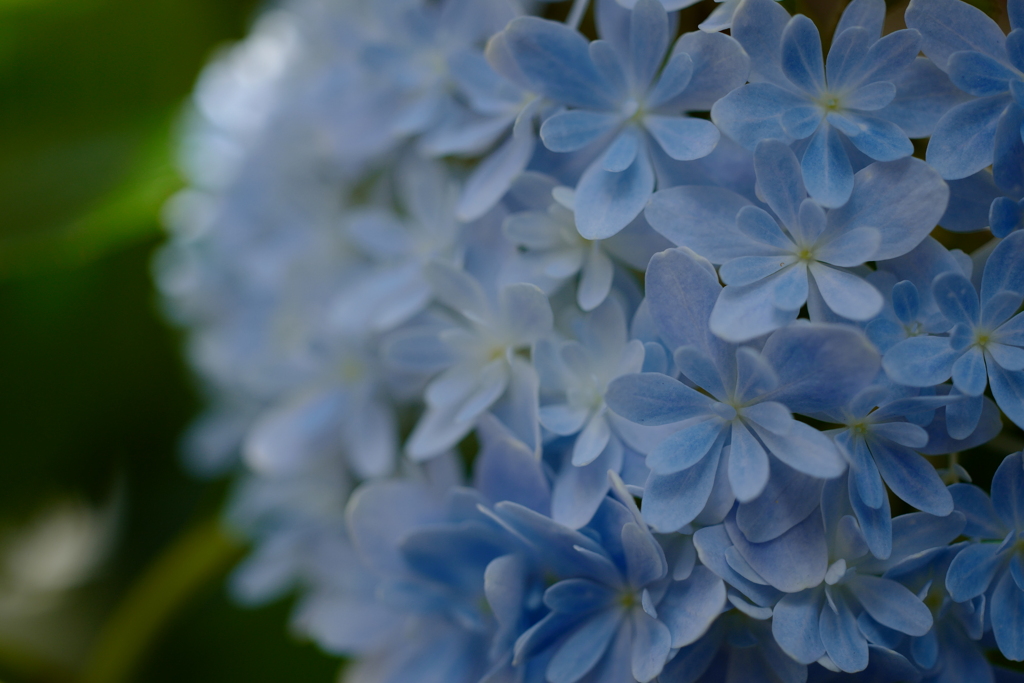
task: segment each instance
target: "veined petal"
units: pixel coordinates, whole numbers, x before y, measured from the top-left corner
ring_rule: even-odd
[[[848,136],[856,148],[868,156],[879,161],[893,161],[913,154],[913,146],[906,134],[895,124],[877,117],[859,114],[854,112],[847,112],[842,114],[830,113],[827,120],[838,129]]]
[[[782,116],[791,108],[805,104],[806,99],[771,83],[751,83],[735,90],[716,102],[711,110],[712,121],[725,134],[748,149],[753,149],[760,140],[767,139],[777,139],[787,142],[791,139],[782,124]]]
[[[957,0],[913,0],[907,10],[905,16],[908,27],[919,30],[923,38],[922,49],[940,68],[946,69],[948,60],[953,53],[966,50],[981,52],[997,59],[1005,59],[1005,36],[997,24],[979,9]]]
[[[654,189],[655,179],[653,169],[646,150],[641,148],[629,168],[619,173],[609,172],[603,169],[600,163],[594,163],[585,171],[577,186],[575,199],[577,228],[582,236],[592,240],[608,238],[622,230],[643,210]]]
[[[711,495],[719,465],[721,453],[713,451],[691,468],[667,475],[651,474],[646,483],[644,493],[643,518],[654,529],[663,533],[675,531],[690,523],[701,513]]]
[[[803,15],[796,15],[789,21],[782,35],[781,50],[781,64],[783,72],[791,81],[807,93],[813,97],[824,90],[825,78],[820,36],[814,22]]]
[[[718,128],[711,122],[701,119],[682,116],[666,116],[650,114],[644,117],[644,126],[670,158],[682,161],[688,161],[705,157],[715,148],[720,138]]]
[[[797,224],[801,204],[806,198],[806,191],[799,162],[789,146],[778,140],[769,139],[758,142],[754,155],[754,165],[760,194],[785,225],[792,226]]]
[[[642,133],[634,126],[626,126],[615,138],[602,156],[600,162],[602,168],[607,172],[618,173],[624,171],[633,163],[641,149]]]
[[[818,128],[804,154],[801,164],[803,175],[809,194],[823,206],[831,208],[842,206],[850,197],[854,184],[854,176],[851,164],[837,131],[826,123]]]
[[[951,54],[947,64],[947,71],[953,83],[962,90],[974,96],[983,97],[1004,93],[1009,89],[1009,81],[1019,78],[1014,70],[990,56],[978,52],[962,51]]]
[[[768,481],[769,471],[768,457],[761,445],[742,422],[734,421],[732,427],[732,436],[729,460],[729,480],[732,489],[740,503],[754,500],[763,490]]]
[[[690,468],[706,456],[714,448],[721,449],[729,426],[713,414],[690,421],[679,431],[669,437],[648,454],[646,464],[651,471],[657,474],[668,474]]]
[[[580,149],[609,133],[622,121],[619,114],[596,111],[582,110],[577,109],[558,113],[545,120],[540,130],[541,138],[547,148],[556,152],[572,152]]]
[[[810,264],[809,269],[826,304],[836,313],[848,319],[862,321],[871,319],[881,311],[884,301],[880,293],[869,283],[853,274],[830,267],[820,263],[815,262]]]
[[[721,279],[728,285],[742,286],[756,282],[777,272],[794,261],[795,257],[786,255],[782,256],[749,256],[731,260],[721,266],[720,273]]]
[[[882,238],[881,233],[878,229],[864,226],[847,231],[835,239],[820,246],[816,250],[815,255],[818,260],[835,266],[846,267],[855,267],[872,260],[880,247]]]
[[[930,139],[925,160],[946,179],[956,179],[965,178],[981,170],[992,163],[997,124],[1002,113],[1011,103],[1009,95],[998,95],[969,101],[952,108],[938,121]]]
[[[951,376],[952,366],[961,353],[950,348],[948,338],[924,336],[910,338],[898,343],[887,352],[883,358],[883,366],[887,374],[893,381],[908,386],[931,386],[942,383]]]
[[[605,399],[607,405],[614,411],[623,417],[639,424],[652,426],[681,421],[707,412],[712,400],[671,377],[655,373],[642,373],[618,377],[609,384]]]

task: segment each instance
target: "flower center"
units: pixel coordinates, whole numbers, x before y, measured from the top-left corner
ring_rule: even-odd
[[[838,95],[830,93],[824,93],[818,100],[818,104],[824,109],[829,112],[842,110],[841,98]]]

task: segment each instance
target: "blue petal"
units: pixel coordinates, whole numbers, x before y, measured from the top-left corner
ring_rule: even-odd
[[[780,47],[783,33],[790,19],[788,12],[776,2],[769,0],[748,0],[740,4],[733,18],[731,32],[732,36],[739,42],[750,57],[751,62],[751,82],[766,81],[782,84],[788,81],[782,72]]]
[[[864,65],[867,54],[873,42],[877,40],[867,28],[854,26],[835,32],[833,41],[826,59],[826,69],[827,81],[833,90],[838,90],[851,82],[858,81],[865,71]]]
[[[926,387],[941,383],[950,378],[953,364],[960,354],[951,349],[947,338],[926,336],[908,338],[888,350],[883,359],[883,366],[888,376],[895,382],[908,386]]]
[[[853,577],[847,582],[849,588],[872,618],[882,625],[912,636],[923,636],[930,630],[933,624],[932,614],[926,605],[906,587],[890,579],[860,574]]]
[[[694,467],[669,475],[652,474],[646,484],[644,494],[643,517],[655,530],[665,533],[677,530],[693,521],[702,511],[711,493],[720,459],[720,453],[712,451],[709,455],[698,462]]]
[[[631,522],[622,526],[621,537],[627,568],[627,577],[631,585],[638,588],[649,584],[662,578],[666,575],[668,568],[665,556],[661,547],[645,526],[642,528],[635,523]]]
[[[981,287],[981,301],[986,304],[1001,291],[1012,291],[1024,294],[1024,232],[1016,232],[1002,240],[992,252],[986,264]]]
[[[693,347],[698,355],[714,359],[717,354],[711,348],[724,346],[703,329],[721,289],[717,275],[711,265],[688,249],[670,249],[656,255],[652,258],[646,274],[647,301],[656,324],[658,334],[671,348]],[[712,385],[702,387],[711,391]]]
[[[943,214],[948,200],[949,190],[937,173],[926,163],[916,158],[907,158],[892,162],[871,164],[856,174],[853,192],[847,204],[828,213],[826,231],[831,234],[860,227],[870,227],[880,230],[883,241],[873,259],[881,261],[894,258],[909,252],[925,240]]]
[[[614,609],[606,609],[588,619],[571,633],[559,647],[546,668],[547,679],[548,683],[575,683],[592,669],[602,657],[619,628],[623,618],[621,611]]]
[[[999,552],[999,546],[994,543],[970,545],[957,555],[950,564],[946,577],[946,586],[952,599],[958,602],[969,600],[987,591],[991,582],[998,572],[1005,559],[1004,554]]]
[[[991,497],[993,505],[997,513],[1007,527],[1011,529],[1024,530],[1024,456],[1019,452],[1006,457],[1000,465],[992,480]]]
[[[623,459],[623,447],[617,438],[612,438],[597,459],[582,467],[576,467],[568,463],[564,463],[561,471],[555,481],[551,495],[551,515],[554,520],[570,528],[577,529],[587,524],[591,519],[609,490],[608,471],[621,471]]]
[[[646,219],[655,230],[677,245],[687,247],[714,263],[723,263],[728,260],[749,254],[748,240],[736,228],[736,216],[743,207],[751,205],[749,201],[734,192],[723,188],[696,186],[685,186],[661,190],[654,195],[645,212]]]
[[[636,423],[650,426],[667,424],[705,414],[709,411],[712,400],[669,376],[653,373],[642,373],[618,377],[609,384],[605,399],[608,406],[618,414]]]
[[[603,170],[613,173],[619,173],[625,171],[635,160],[642,144],[642,133],[634,126],[627,126],[613,141],[602,157],[600,163]]]
[[[822,589],[810,589],[784,596],[776,605],[773,611],[772,630],[774,637],[784,651],[799,663],[808,664],[815,662],[825,654],[825,648],[821,640],[819,624],[820,614],[823,609],[831,609],[824,602]]]
[[[613,590],[607,586],[587,579],[568,579],[554,584],[544,592],[543,600],[545,605],[556,612],[568,614],[584,614],[601,608],[612,602],[616,597]]]
[[[513,182],[525,169],[533,155],[536,139],[531,130],[529,135],[512,136],[497,149],[479,163],[467,179],[461,193],[456,209],[458,219],[469,222],[483,215],[499,201],[511,187]]]
[[[780,436],[763,429],[754,427],[756,432],[770,452],[786,464],[803,473],[823,479],[831,479],[839,476],[846,470],[846,462],[830,439],[825,435],[808,425],[796,422],[786,436]]]
[[[994,235],[998,237],[1005,237],[1015,230],[1021,227],[1024,212],[1017,202],[1008,197],[997,197],[992,202],[989,215],[989,225]]]
[[[969,94],[980,97],[985,97],[1007,92],[1009,88],[1009,81],[1018,77],[1012,69],[989,56],[976,52],[958,52],[951,54],[947,64],[947,71],[953,83]]]
[[[691,57],[694,65],[693,76],[686,88],[672,103],[679,103],[686,111],[707,111],[722,97],[745,83],[750,69],[750,58],[734,37],[700,32],[690,32],[682,35],[675,44],[672,59],[685,54]],[[653,99],[653,92],[647,99],[650,107],[662,106]],[[665,79],[665,70],[660,78]],[[660,80],[656,90],[661,87]]]
[[[797,263],[787,268],[772,281],[772,304],[782,311],[798,311],[807,301],[809,293],[809,282],[807,266],[803,263]],[[780,265],[784,265],[785,261],[780,261]]]
[[[856,619],[850,608],[841,597],[841,592],[836,590],[833,594],[838,612],[827,604],[821,608],[819,624],[821,640],[831,660],[842,670],[850,673],[860,671],[867,667],[869,660],[867,641],[861,633],[857,625]]]
[[[693,643],[704,634],[721,612],[726,603],[726,593],[725,586],[721,579],[705,566],[697,565],[687,580],[673,582],[658,605],[659,618],[669,629],[672,635],[672,648],[679,648]]]
[[[877,117],[858,114],[853,112],[849,112],[842,114],[830,114],[827,121],[848,136],[855,147],[871,158],[880,161],[892,161],[913,154],[913,146],[906,134],[896,125]]]
[[[935,278],[932,288],[935,301],[943,315],[953,324],[963,324],[973,328],[978,324],[980,316],[980,307],[977,292],[969,280],[959,273],[945,273]]]
[[[731,517],[727,519],[725,525],[730,537],[739,553],[762,578],[774,587],[785,592],[796,592],[820,585],[824,578],[828,562],[827,544],[821,517],[812,513],[803,521],[776,539],[765,543],[753,544],[746,540]]]
[[[987,375],[984,355],[979,347],[975,347],[970,349],[955,362],[952,369],[952,376],[955,387],[967,396],[976,397],[982,394],[987,385]]]
[[[766,139],[778,139],[787,142],[790,138],[782,123],[783,115],[792,108],[806,104],[806,99],[770,83],[752,83],[735,90],[716,102],[711,110],[712,120],[719,129],[732,139],[748,149],[753,149],[759,141]]]
[[[985,400],[983,396],[965,396],[958,393],[961,398],[946,407],[946,424],[948,433],[953,439],[962,440],[967,439],[977,428],[984,409]]]
[[[618,114],[583,110],[572,110],[556,114],[545,121],[540,130],[541,138],[547,148],[556,152],[569,152],[578,150],[607,134],[620,122],[621,118]]]
[[[736,350],[737,377],[735,395],[736,399],[745,403],[762,396],[778,388],[779,384],[779,379],[772,366],[753,349],[745,347]],[[786,429],[782,431],[770,430],[783,435],[788,433],[791,422],[786,422]],[[777,403],[773,405],[785,411],[785,407]],[[742,414],[748,415],[746,407]],[[753,412],[748,414],[752,417],[757,413]],[[756,405],[749,407],[756,409]]]
[[[511,22],[502,34],[505,46],[534,91],[542,94],[552,100],[574,106],[598,109],[613,109],[614,104],[605,85],[605,80],[593,64],[589,52],[589,43],[582,35],[560,23],[532,17],[518,17]]]
[[[904,70],[913,63],[920,50],[920,34],[914,30],[897,30],[883,37],[873,44],[869,50],[863,63],[865,69],[859,76],[861,82],[882,81],[891,81],[897,79]]]
[[[877,352],[860,332],[846,327],[812,323],[788,328],[774,333],[765,344],[762,354],[775,370],[780,380],[779,388],[763,399],[781,402],[795,413],[810,414],[844,406],[874,379],[880,364]]]
[[[835,31],[835,35],[839,35],[848,28],[861,27],[875,40],[881,35],[886,9],[884,0],[854,0],[845,8]]]
[[[758,143],[754,155],[754,166],[758,181],[758,187],[760,194],[785,225],[792,226],[797,224],[801,203],[807,198],[799,162],[789,146],[777,140],[765,140]]]
[[[772,279],[765,279],[744,287],[728,286],[723,289],[716,302],[709,321],[709,327],[713,333],[725,340],[734,343],[741,343],[768,333],[785,326],[797,316],[798,310],[785,311],[777,310],[772,304],[774,293],[774,283]]]
[[[992,163],[997,123],[1003,112],[1010,103],[1009,96],[1000,95],[968,101],[952,108],[937,122],[926,152],[926,161],[931,165],[946,179],[956,179],[965,178],[981,170]]]
[[[712,414],[690,421],[680,430],[666,439],[647,455],[646,465],[656,474],[668,474],[692,467],[709,453],[713,447],[721,448],[727,427],[719,417]]]
[[[650,114],[644,117],[643,124],[647,130],[670,157],[677,160],[686,161],[702,158],[710,154],[720,140],[720,133],[715,125],[705,120],[681,116],[663,116]]]
[[[791,81],[811,96],[815,96],[824,90],[824,69],[820,36],[814,23],[804,15],[797,15],[790,20],[783,32],[781,47],[781,64],[783,72]]]
[[[677,96],[687,88],[692,78],[694,69],[693,61],[689,54],[679,53],[673,55],[668,61],[662,71],[657,82],[646,98],[646,103],[652,110],[660,107]]]
[[[1003,32],[994,21],[978,9],[958,0],[912,0],[905,14],[907,26],[920,32],[923,38],[922,49],[940,68],[946,69],[950,55],[962,51],[978,51],[998,59],[1005,59],[1004,43],[1005,39]]]
[[[777,272],[788,264],[787,261],[792,262],[795,258],[788,256],[779,257],[775,256],[748,256],[728,261],[720,269],[721,280],[728,285],[741,286],[751,284],[761,280]],[[793,310],[804,302],[800,301],[796,306],[779,306],[788,310]]]
[[[1024,592],[1017,587],[1009,572],[1005,572],[998,582],[992,595],[991,608],[991,617],[994,636],[1002,654],[1012,661],[1024,661]]]
[[[662,63],[669,40],[669,21],[664,6],[657,0],[638,0],[634,6],[630,22],[630,62],[634,86],[642,91],[650,84],[655,74]]]
[[[632,613],[633,635],[631,658],[631,670],[634,678],[641,683],[646,683],[656,677],[661,671],[669,655],[672,638],[668,628],[660,621],[650,616],[641,610],[634,609]]]
[[[803,474],[775,460],[771,465],[771,475],[764,491],[756,499],[738,506],[736,514],[736,523],[746,539],[755,543],[763,543],[777,538],[816,511],[822,488],[822,481]]]
[[[809,194],[822,205],[831,208],[842,206],[850,197],[854,184],[854,176],[852,167],[838,132],[826,123],[819,127],[805,151],[801,164],[804,178]]]
[[[880,507],[886,494],[882,480],[871,453],[864,438],[852,434],[850,430],[845,430],[835,437],[837,442],[844,447],[850,460],[850,476],[860,498],[868,507],[876,509]]]
[[[846,108],[854,110],[867,111],[876,111],[885,107],[892,102],[896,95],[897,90],[895,85],[888,81],[879,81],[862,86],[844,98],[843,103]]]
[[[871,446],[875,462],[882,477],[898,497],[918,509],[939,516],[948,515],[953,509],[953,502],[950,494],[931,464],[911,449],[893,447],[882,441],[874,441]]]
[[[920,296],[917,287],[910,281],[905,280],[898,283],[893,287],[892,294],[892,300],[894,312],[896,316],[901,322],[905,324],[909,323],[917,318],[920,310]]]
[[[971,538],[994,539],[1001,539],[1006,535],[1007,531],[1005,524],[999,517],[989,497],[979,487],[969,484],[959,483],[948,487],[955,504],[955,509],[965,515],[967,522],[963,534]]]
[[[755,242],[749,246],[749,253],[769,254],[775,256],[794,251],[795,244],[769,213],[755,206],[746,206],[741,209],[735,218],[738,231]]]
[[[863,321],[869,320],[881,312],[885,302],[882,296],[870,283],[848,272],[815,262],[810,264],[809,269],[826,304],[837,314],[850,320]]]
[[[625,228],[644,208],[653,191],[655,181],[653,169],[646,150],[641,149],[629,168],[619,173],[605,171],[599,163],[592,164],[584,173],[577,185],[575,199],[577,229],[584,238],[594,240],[608,238]]]
[[[939,120],[950,108],[969,99],[967,95],[954,86],[946,74],[925,57],[918,57],[894,79],[897,90],[896,98],[886,107],[875,115],[897,124],[911,138],[921,138],[930,136]]]
[[[763,490],[768,480],[769,468],[767,455],[758,441],[742,423],[735,421],[732,426],[732,436],[729,460],[729,479],[732,490],[740,502],[747,502],[756,498]]]
[[[1024,109],[1015,104],[1007,107],[998,120],[994,140],[993,163],[993,176],[997,185],[1006,191],[1016,195],[1024,191],[1024,142],[1022,138],[1021,128],[1024,123]],[[1024,86],[1023,81],[1018,81],[1019,85]],[[1020,89],[1024,93],[1024,87]]]

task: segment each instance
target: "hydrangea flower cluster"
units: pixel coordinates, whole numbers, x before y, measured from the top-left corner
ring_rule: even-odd
[[[664,683],[852,681],[1010,682],[1024,677],[989,663],[988,654],[1024,661],[1024,455],[1006,455],[987,492],[970,483],[971,448],[1018,442],[1024,411],[1024,0],[1009,0],[1009,33],[962,0],[911,0],[902,30],[883,0],[850,1],[826,49],[815,23],[772,0],[727,0],[693,30],[679,29],[691,0],[605,0],[543,3],[515,0],[292,0],[263,16],[248,39],[213,62],[199,83],[183,154],[190,185],[167,206],[172,238],[156,263],[169,314],[188,330],[188,351],[211,405],[187,437],[188,462],[197,473],[236,475],[227,520],[254,544],[231,581],[237,599],[254,604],[298,592],[292,629],[351,661],[346,676],[357,683]],[[948,232],[986,232],[973,254],[949,248]]]

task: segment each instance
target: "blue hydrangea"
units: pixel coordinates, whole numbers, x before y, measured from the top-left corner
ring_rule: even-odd
[[[911,0],[904,30],[882,0],[852,0],[844,9],[826,55],[815,23],[770,0],[726,0],[713,9],[685,0],[581,0],[563,4],[513,0],[285,0],[203,74],[187,121],[182,165],[189,184],[166,207],[171,236],[154,269],[171,318],[187,330],[187,351],[210,403],[184,442],[193,471],[235,477],[224,521],[253,545],[229,581],[236,600],[255,605],[295,594],[292,628],[331,654],[350,658],[349,676],[360,683],[763,683],[1016,681],[1021,678],[987,661],[992,651],[1024,661],[1024,563],[1017,509],[1024,493],[1024,454],[1006,457],[987,492],[967,482],[1017,443],[1024,419],[1024,151],[1018,45],[1024,30],[1024,1],[1007,3],[1011,34],[961,0]],[[930,137],[924,159],[909,141]]]

